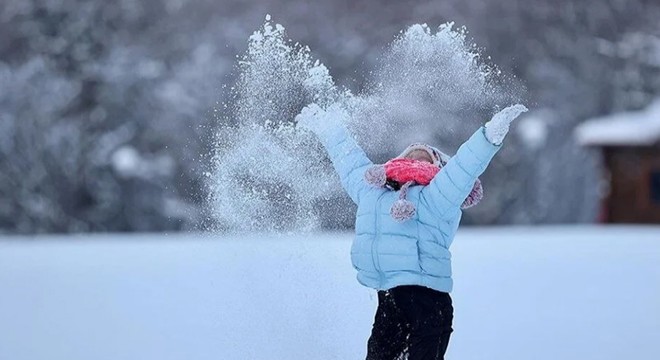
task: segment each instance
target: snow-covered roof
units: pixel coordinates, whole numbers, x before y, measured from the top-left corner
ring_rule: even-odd
[[[640,146],[649,145],[653,145],[660,142],[660,99],[657,99],[643,110],[618,113],[603,117],[588,120],[576,128],[575,133],[578,142],[583,145],[608,145],[612,146],[621,145],[636,145]]]

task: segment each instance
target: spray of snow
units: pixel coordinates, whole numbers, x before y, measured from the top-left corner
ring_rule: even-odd
[[[351,116],[349,126],[367,151],[397,152],[410,141],[430,141],[439,134],[455,139],[456,131],[469,127],[473,132],[476,122],[466,126],[461,119],[479,119],[485,110],[492,111],[507,92],[493,81],[500,76],[493,66],[484,65],[476,48],[467,42],[465,29],[455,30],[451,24],[443,25],[435,32],[425,25],[414,25],[399,35],[384,54],[365,91],[357,95],[337,87],[325,66],[312,58],[309,47],[286,40],[284,28],[280,24],[273,25],[268,15],[263,28],[250,36],[247,53],[239,60],[237,68],[239,77],[235,86],[230,89],[230,100],[223,105],[220,129],[217,133],[213,169],[209,174],[212,211],[221,229],[260,231],[312,229],[318,225],[320,212],[327,208],[327,199],[341,191],[339,183],[319,143],[310,132],[295,130],[294,118],[304,106],[314,103],[324,107],[336,102],[342,103]]]
[[[466,28],[455,28],[453,23],[442,24],[435,32],[425,24],[411,26],[397,37],[381,58],[366,90],[361,95],[350,99],[353,113],[351,127],[368,150],[373,153],[397,153],[412,142],[441,142],[440,146],[449,152],[479,126],[486,122],[500,105],[507,105],[512,102],[510,92],[502,85],[504,78],[497,68],[485,62],[476,46],[468,41]]]
[[[240,60],[238,66],[239,78],[237,83],[231,90],[230,101],[224,105],[222,123],[216,137],[217,146],[213,162],[213,171],[209,173],[212,211],[222,229],[270,231],[274,230],[311,229],[317,224],[316,203],[338,190],[331,168],[319,160],[324,158],[320,147],[310,134],[299,134],[294,127],[294,117],[307,103],[316,102],[325,105],[338,100],[341,95],[335,86],[325,66],[312,60],[309,48],[286,41],[284,29],[280,24],[272,25],[268,17],[264,27],[250,36],[248,51]]]

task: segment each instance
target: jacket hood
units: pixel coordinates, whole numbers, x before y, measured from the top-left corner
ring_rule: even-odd
[[[410,145],[398,156],[395,158],[404,158],[414,151],[419,150],[426,151],[433,160],[433,164],[439,167],[442,167],[446,165],[450,158],[449,156],[438,149],[434,147],[424,143],[414,143]]]

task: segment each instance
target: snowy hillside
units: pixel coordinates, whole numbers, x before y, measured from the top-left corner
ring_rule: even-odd
[[[176,359],[195,360],[363,359],[376,302],[374,292],[357,285],[349,259],[350,233],[275,237],[255,235],[230,237],[197,235],[85,235],[62,237],[50,236],[18,241],[0,239],[0,360]],[[455,331],[446,358],[465,360],[511,360],[660,359],[660,227],[538,227],[530,228],[461,229],[453,247],[455,287]]]

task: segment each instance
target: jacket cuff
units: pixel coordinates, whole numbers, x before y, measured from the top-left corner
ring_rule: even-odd
[[[485,126],[482,126],[472,135],[469,141],[470,149],[476,154],[485,154],[490,155],[485,159],[480,160],[489,160],[502,148],[502,144],[497,145],[490,142],[487,138],[485,132]]]

